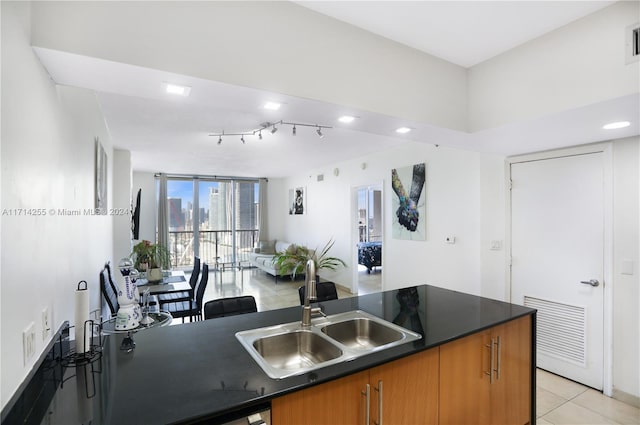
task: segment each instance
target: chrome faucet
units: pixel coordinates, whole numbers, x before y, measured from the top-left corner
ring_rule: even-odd
[[[313,314],[320,314],[324,315],[320,307],[311,308],[310,302],[317,300],[316,289],[316,273],[315,262],[312,260],[308,260],[306,264],[305,289],[305,296],[302,314],[302,321],[301,323],[303,328],[308,328],[311,324],[311,318]]]

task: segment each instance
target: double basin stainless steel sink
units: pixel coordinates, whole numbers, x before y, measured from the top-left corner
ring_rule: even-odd
[[[274,326],[244,331],[236,333],[236,337],[254,359],[271,378],[280,379],[305,373],[323,367],[347,361],[377,351],[420,339],[421,335],[379,318],[360,310],[355,310],[312,320],[310,328],[302,328],[300,321]]]

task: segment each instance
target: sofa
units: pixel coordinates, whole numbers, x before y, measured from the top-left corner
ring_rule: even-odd
[[[257,246],[252,253],[249,254],[249,263],[253,266],[258,268],[275,277],[275,282],[277,283],[278,276],[283,276],[284,274],[277,270],[273,260],[277,252],[284,252],[292,243],[280,240],[272,240],[270,241],[259,241]]]

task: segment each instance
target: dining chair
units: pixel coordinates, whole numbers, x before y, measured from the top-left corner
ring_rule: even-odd
[[[206,320],[221,317],[230,316],[248,313],[257,312],[257,305],[254,297],[249,295],[244,296],[232,297],[211,300],[204,304],[203,311],[205,321]]]
[[[183,324],[185,318],[189,317],[190,321],[198,320],[202,320],[202,302],[208,281],[209,273],[209,265],[203,262],[201,277],[196,289],[194,298],[186,301],[180,301],[164,303],[162,306],[161,310],[169,312],[173,318],[182,318]]]
[[[331,300],[338,299],[337,289],[334,282],[316,282],[316,290],[317,300],[314,302],[318,302]],[[300,303],[302,305],[304,305],[305,294],[306,290],[304,285],[298,288]]]
[[[189,281],[192,291],[184,291],[172,293],[160,294],[158,296],[158,300],[160,304],[160,308],[162,309],[163,305],[167,303],[173,302],[188,301],[192,299],[195,293],[196,285],[200,273],[200,269],[201,263],[200,257],[196,256],[194,258],[194,266]]]
[[[101,291],[104,299],[106,303],[110,310],[111,316],[115,316],[119,308],[117,297],[117,290],[113,284],[110,278],[110,272],[109,263],[106,263],[104,267],[99,274]]]

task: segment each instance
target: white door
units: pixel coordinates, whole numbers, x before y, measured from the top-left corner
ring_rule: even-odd
[[[537,366],[597,389],[603,389],[604,228],[603,153],[592,153],[511,164],[511,218],[512,222],[511,237],[512,259],[511,292],[512,302],[538,308],[537,335]]]

